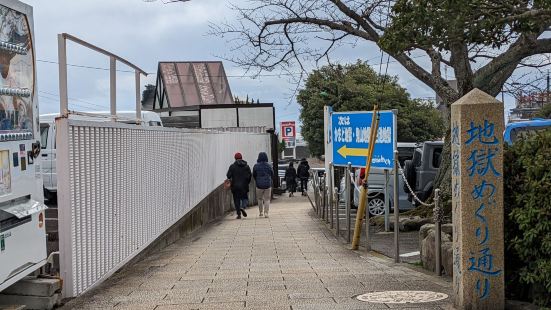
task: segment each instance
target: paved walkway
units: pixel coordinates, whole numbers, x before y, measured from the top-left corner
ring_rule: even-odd
[[[416,304],[381,304],[361,302],[355,299],[356,295],[372,291],[397,290],[428,290],[450,294],[450,283],[436,277],[415,271],[404,265],[394,265],[390,260],[348,250],[315,218],[310,205],[305,197],[281,198],[273,202],[269,218],[258,218],[257,208],[248,208],[249,217],[240,221],[228,216],[206,230],[186,240],[182,240],[158,253],[122,271],[91,292],[68,303],[64,308],[93,309],[103,308],[128,309],[302,309],[383,309],[394,308],[417,309],[441,309],[449,307],[450,299],[439,302]]]

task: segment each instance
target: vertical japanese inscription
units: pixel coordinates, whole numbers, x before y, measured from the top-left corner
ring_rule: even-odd
[[[503,184],[502,176],[503,158],[503,104],[480,90],[475,89],[452,105],[451,135],[452,185],[452,206],[454,229],[454,271],[454,289],[456,306],[461,309],[494,309],[503,308],[504,299],[503,256]]]

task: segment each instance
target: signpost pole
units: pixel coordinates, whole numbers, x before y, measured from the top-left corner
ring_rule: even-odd
[[[324,183],[320,183],[320,191],[321,209],[321,217],[325,222],[325,214],[326,216],[325,207],[325,199],[326,201],[325,192],[325,187],[326,189],[325,182],[325,177],[324,175],[323,182]]]
[[[330,169],[329,170],[329,180],[328,184],[329,188],[328,193],[329,197],[328,201],[329,203],[330,223],[330,228],[333,229],[334,227],[334,207],[333,202],[334,204],[333,197],[333,193],[334,189],[333,185],[334,171],[333,165],[332,161],[329,165]]]
[[[345,181],[345,197],[346,219],[346,223],[347,231],[346,238],[347,242],[350,242],[351,238],[351,202],[353,198],[351,194],[351,186],[354,186],[353,185],[350,178],[351,170],[351,163],[349,162],[346,168]]]
[[[366,229],[365,227],[366,245],[366,250],[368,253],[371,249],[370,244],[370,231],[369,233],[370,226],[369,228],[370,220],[369,203],[368,190],[369,186],[368,185],[368,178],[366,173],[366,181],[365,183],[366,191],[365,195],[367,196],[366,198],[365,217],[365,221]]]
[[[388,191],[389,183],[389,173],[388,169],[385,169],[384,171],[385,185],[385,191],[384,195],[385,201],[385,232],[388,232],[389,230],[389,213],[390,209],[389,202],[389,195]]]
[[[399,177],[398,172],[399,174],[398,165],[399,165],[398,160],[398,152],[397,149],[394,153],[395,168],[394,169],[394,186],[393,190],[394,194],[394,248],[394,259],[395,263],[400,263],[399,248],[399,206],[398,191]]]
[[[334,200],[335,212],[336,221],[335,219],[336,232],[336,236],[339,237],[340,233],[340,223],[339,210],[340,200],[338,196],[339,195],[337,195]]]

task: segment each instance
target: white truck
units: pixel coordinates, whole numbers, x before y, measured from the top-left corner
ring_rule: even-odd
[[[50,202],[56,201],[57,193],[56,153],[56,134],[55,119],[60,115],[56,113],[44,114],[40,115],[40,136],[42,152],[42,170],[41,170],[44,188],[44,196]],[[136,120],[136,111],[118,111],[116,117],[116,121],[131,124],[143,126],[163,126],[160,116],[157,113],[149,111],[141,111],[141,119],[139,125]],[[74,119],[96,121],[111,121],[112,119],[108,111],[92,112],[86,112],[81,115],[71,114],[69,118]]]
[[[44,265],[47,259],[45,221],[41,173],[39,120],[37,95],[32,7],[16,0],[0,0],[0,177],[0,292],[6,288]]]

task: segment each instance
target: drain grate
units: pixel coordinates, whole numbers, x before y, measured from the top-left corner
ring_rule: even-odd
[[[401,304],[412,303],[420,303],[433,302],[441,300],[448,298],[448,295],[443,293],[438,292],[426,291],[381,291],[377,292],[372,292],[357,296],[357,299],[361,301],[375,303]]]

